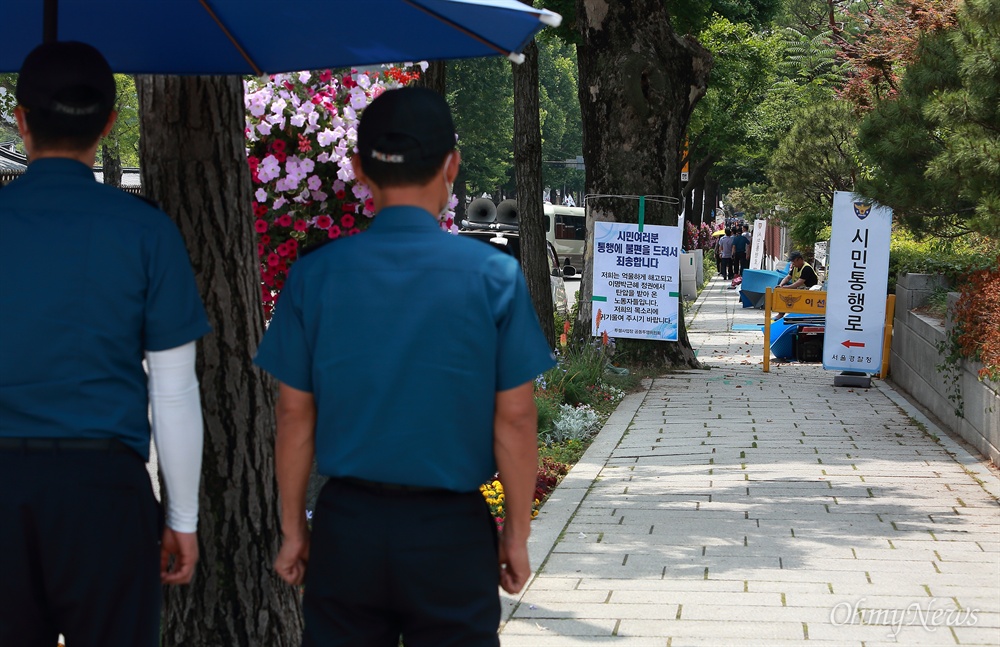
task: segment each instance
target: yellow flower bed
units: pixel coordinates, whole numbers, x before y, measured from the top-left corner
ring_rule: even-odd
[[[480,491],[489,507],[492,515],[497,524],[498,530],[502,530],[505,516],[505,495],[502,484],[498,479],[485,484],[480,487]],[[532,511],[532,518],[537,517],[540,501],[536,498],[534,501]]]

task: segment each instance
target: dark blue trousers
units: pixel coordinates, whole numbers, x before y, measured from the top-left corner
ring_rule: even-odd
[[[397,647],[401,635],[407,647],[498,647],[497,631],[500,617],[498,551],[495,524],[480,493],[384,491],[346,481],[331,479],[323,488],[315,509],[304,597],[304,647]]]
[[[122,447],[110,450],[0,449],[0,645],[14,647],[54,647],[61,632],[71,647],[158,647],[162,587],[159,580],[160,513],[141,457]]]

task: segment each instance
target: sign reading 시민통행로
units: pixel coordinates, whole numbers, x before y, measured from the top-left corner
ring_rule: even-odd
[[[823,354],[824,369],[870,373],[877,373],[881,370],[892,215],[891,209],[876,205],[850,192],[836,192],[834,196],[832,230],[829,251],[829,269]]]
[[[592,335],[599,336],[606,332],[609,337],[635,338],[677,341],[680,280],[679,256],[682,236],[680,227],[646,225],[640,230],[639,224],[594,221]]]

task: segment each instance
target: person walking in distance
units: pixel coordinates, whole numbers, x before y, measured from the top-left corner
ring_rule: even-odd
[[[162,584],[189,583],[199,554],[196,531],[203,429],[195,362],[195,341],[210,330],[181,234],[167,215],[142,199],[96,182],[93,169],[98,142],[114,125],[115,79],[103,56],[87,44],[55,41],[39,46],[27,56],[18,75],[14,115],[30,161],[24,175],[0,190],[0,230],[11,244],[5,250],[6,277],[0,290],[0,580],[0,646],[52,647],[61,632],[70,646],[158,647]],[[164,527],[146,467],[153,432],[168,502]]]
[[[734,252],[734,239],[731,229],[727,228],[725,231],[725,235],[721,237],[719,244],[720,255],[722,259],[722,264],[724,272],[723,275],[727,280],[732,280],[734,277],[733,256]]]
[[[397,647],[401,635],[407,646],[496,646],[500,611],[498,584],[511,593],[521,590],[530,575],[527,548],[537,466],[537,417],[533,397],[534,378],[555,364],[515,259],[491,246],[441,231],[437,217],[447,206],[460,161],[453,122],[445,99],[427,88],[407,88],[383,92],[362,113],[353,165],[357,179],[370,187],[377,213],[370,227],[361,235],[335,240],[295,262],[255,361],[278,380],[276,464],[284,539],[274,567],[289,584],[305,583],[303,645]],[[498,468],[506,497],[506,521],[498,543],[495,523],[478,489]],[[318,497],[310,535],[306,522],[305,494],[314,452],[319,473],[330,477]]]

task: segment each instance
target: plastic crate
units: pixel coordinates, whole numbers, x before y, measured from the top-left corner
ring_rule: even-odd
[[[796,336],[795,350],[796,358],[799,362],[818,362],[822,361],[825,328],[821,327],[801,327]]]

